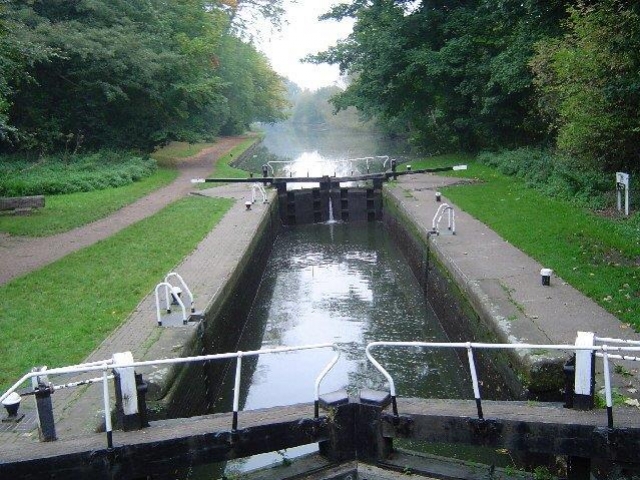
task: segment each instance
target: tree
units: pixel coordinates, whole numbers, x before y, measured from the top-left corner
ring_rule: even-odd
[[[640,150],[640,80],[638,76],[640,69],[640,8],[637,3],[619,0],[605,0],[592,4],[581,4],[571,8],[567,35],[538,43],[536,55],[531,62],[540,94],[540,106],[557,136],[557,148],[582,161],[586,165],[610,171],[637,169]]]
[[[6,68],[6,60],[16,56],[0,52],[0,68],[14,72],[24,70],[24,75],[7,76],[6,84],[0,83],[0,93],[10,126],[15,132],[16,141],[1,143],[5,150],[16,148],[46,151],[81,145],[91,148],[105,146],[148,149],[156,144],[178,139],[192,141],[212,138],[233,123],[238,129],[256,119],[277,118],[283,95],[279,91],[280,80],[251,44],[240,45],[230,32],[230,20],[221,3],[195,0],[34,0],[29,2],[14,2],[7,5],[7,16],[16,26],[5,41],[11,45],[27,45],[48,55],[30,55],[18,67]],[[232,88],[247,71],[252,75],[246,91]],[[243,61],[233,55],[247,57],[244,68],[235,71],[238,77],[229,77],[230,66]]]
[[[561,1],[470,0],[446,1],[424,0],[417,5],[413,2],[385,0],[362,0],[349,5],[339,5],[324,17],[338,19],[352,15],[356,20],[353,35],[333,48],[312,57],[313,61],[337,64],[353,80],[346,91],[333,99],[338,109],[352,105],[380,121],[395,133],[406,135],[413,143],[429,149],[453,149],[476,150],[480,148],[523,144],[539,139],[544,130],[533,110],[532,75],[527,65],[532,54],[534,42],[556,28],[563,11]]]
[[[285,95],[284,81],[272,70],[266,57],[255,49],[252,45],[235,37],[228,36],[224,39],[220,52],[220,59],[219,74],[224,82],[223,93],[227,101],[229,112],[227,119],[221,130],[222,134],[236,134],[245,131],[252,122],[257,121],[271,123],[285,118],[284,110],[287,106]]]

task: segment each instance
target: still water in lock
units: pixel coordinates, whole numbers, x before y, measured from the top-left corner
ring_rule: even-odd
[[[345,389],[352,394],[363,388],[389,391],[385,379],[367,360],[364,349],[368,343],[375,341],[448,341],[442,327],[423,295],[419,284],[382,225],[378,223],[352,224],[337,223],[302,226],[286,229],[276,240],[239,345],[242,351],[324,343],[338,343],[341,358],[321,384],[320,394]],[[330,348],[248,358],[243,361],[242,411],[314,401],[314,380],[335,354]],[[407,348],[394,349],[378,348],[373,354],[394,378],[397,394],[403,397],[454,398],[474,398],[467,369],[452,350]],[[277,454],[261,458],[231,462],[227,468],[234,472],[248,470],[282,459]],[[315,450],[314,446],[287,453],[293,455]]]
[[[364,347],[372,341],[447,341],[447,337],[429,305],[424,300],[420,287],[404,259],[380,224],[361,224],[318,224],[287,229],[278,237],[268,263],[241,341],[241,348],[268,348],[326,343],[340,343],[341,358],[323,382],[321,393],[344,388],[352,392],[362,388],[387,389],[384,379],[365,357]],[[378,348],[374,353],[395,379],[398,396],[457,398],[470,392],[470,383],[461,372],[465,370],[453,351],[406,348],[395,349]],[[315,378],[335,354],[329,349],[262,356],[258,358],[244,407],[250,409],[308,401],[312,401]]]

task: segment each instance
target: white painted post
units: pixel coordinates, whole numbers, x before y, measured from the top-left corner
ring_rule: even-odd
[[[128,416],[138,414],[138,406],[137,391],[135,377],[135,372],[133,367],[119,367],[119,365],[132,364],[134,360],[131,352],[124,352],[113,354],[113,371],[118,374],[120,390],[120,397],[119,401],[122,407],[123,415]]]
[[[616,179],[617,201],[617,207],[618,211],[622,210],[622,195],[624,191],[625,202],[624,209],[626,217],[629,215],[629,190],[630,178],[629,174],[622,172],[616,172]]]
[[[574,408],[581,410],[588,410],[594,407],[595,357],[593,350],[589,350],[577,349],[576,354],[574,392]],[[578,332],[575,343],[576,347],[592,347],[595,343],[595,334],[592,332]]]

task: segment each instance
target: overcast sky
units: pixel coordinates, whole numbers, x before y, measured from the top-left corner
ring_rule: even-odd
[[[318,17],[329,10],[332,5],[341,2],[340,0],[297,0],[296,4],[287,3],[285,20],[289,23],[283,25],[282,31],[271,34],[264,34],[258,47],[268,56],[275,71],[291,80],[303,88],[314,90],[321,87],[333,85],[339,81],[339,72],[337,66],[306,64],[299,61],[308,54],[318,53],[335,44],[338,39],[347,37],[352,27],[352,22],[348,20],[339,22],[331,21],[317,21]]]

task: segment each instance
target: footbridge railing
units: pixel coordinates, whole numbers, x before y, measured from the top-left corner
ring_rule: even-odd
[[[571,479],[588,478],[591,458],[639,464],[637,452],[640,447],[640,419],[634,408],[617,411],[618,426],[614,426],[609,359],[638,360],[640,342],[596,337],[592,332],[579,332],[575,344],[564,345],[419,342],[374,342],[367,345],[364,355],[388,382],[389,393],[361,389],[357,397],[342,390],[320,395],[322,382],[339,360],[343,344],[331,343],[135,362],[130,352],[115,354],[111,359],[53,369],[39,368],[25,375],[0,397],[5,407],[19,397],[35,395],[42,440],[56,440],[51,397],[55,390],[102,382],[103,408],[107,445],[103,450],[101,434],[92,438],[93,444],[81,443],[55,460],[61,471],[70,465],[88,472],[107,465],[114,470],[131,468],[133,478],[141,477],[150,464],[174,467],[177,461],[184,465],[207,461],[221,461],[319,442],[321,455],[331,461],[360,460],[383,461],[390,456],[393,438],[487,446],[515,451],[567,456]],[[555,404],[482,400],[482,382],[476,369],[475,352],[480,350],[527,350],[532,355],[545,351],[561,350],[573,355],[574,379],[571,389],[575,396],[593,394],[594,359],[602,358],[608,412],[584,412],[579,408],[569,410]],[[135,368],[209,362],[220,360],[236,360],[232,412],[179,420],[184,427],[178,437],[172,430],[176,423],[146,422],[144,397],[145,385]],[[314,402],[242,412],[242,427],[239,423],[242,365],[244,358],[301,351],[313,352],[326,349],[335,353],[316,377],[313,389]],[[382,348],[459,349],[466,351],[476,409],[473,400],[414,399],[398,397],[393,377],[374,354]],[[30,444],[33,448],[24,450],[29,460],[0,462],[0,477],[23,478],[13,474],[18,471],[34,472],[33,468],[53,468],[38,460],[48,456],[47,444]],[[143,435],[128,436],[116,432],[118,445],[114,447],[111,415],[113,390],[108,387],[114,378],[116,411],[125,431],[150,426]],[[49,378],[73,375],[70,382],[54,385]],[[137,465],[135,459],[144,453],[145,465]],[[30,390],[19,389],[31,381]]]
[[[254,177],[252,173],[249,178],[195,178],[190,181],[194,184],[211,183],[254,183],[258,180],[264,184],[299,183],[326,183],[361,182],[373,180],[381,182],[401,176],[425,173],[437,173],[451,171],[467,170],[467,165],[462,165],[416,169],[408,169],[404,171],[397,171],[397,162],[393,159],[389,161],[391,168],[382,172],[374,173],[357,174],[351,171],[349,175],[336,176],[335,171],[333,175],[325,175],[287,176],[276,176],[273,168],[265,164],[262,169],[262,178]]]
[[[314,345],[285,347],[250,351],[144,361],[134,361],[130,352],[115,354],[112,359],[52,369],[35,368],[20,379],[0,397],[0,401],[4,406],[18,404],[22,396],[35,395],[42,440],[56,440],[55,425],[52,411],[51,394],[61,389],[102,382],[104,419],[108,445],[112,444],[111,404],[108,380],[115,378],[117,395],[116,403],[122,416],[123,425],[144,425],[146,421],[144,394],[146,387],[140,375],[135,374],[134,369],[141,367],[195,363],[232,359],[236,360],[234,388],[232,430],[237,430],[243,358],[308,350],[332,349],[336,354],[316,378],[314,396],[314,417],[319,416],[320,386],[322,381],[340,358],[340,344],[327,343]],[[374,342],[367,345],[364,353],[371,363],[384,377],[388,384],[393,413],[398,416],[397,395],[394,379],[373,354],[373,350],[385,348],[466,349],[478,419],[484,418],[480,383],[474,357],[475,350],[493,350],[564,351],[576,354],[573,390],[575,397],[589,397],[592,405],[594,392],[594,358],[602,358],[605,395],[609,428],[613,428],[613,400],[609,359],[639,361],[640,342],[636,341],[596,337],[592,332],[579,332],[575,344],[558,345],[522,344],[502,344],[467,342],[450,343],[436,342]],[[53,385],[49,377],[85,374],[101,371],[102,376]],[[20,390],[30,380],[32,388]]]

